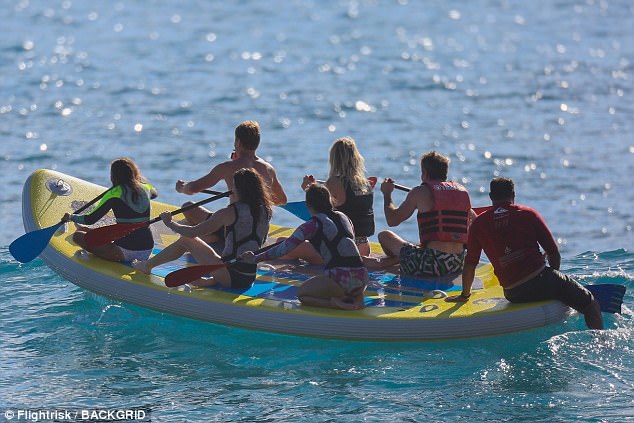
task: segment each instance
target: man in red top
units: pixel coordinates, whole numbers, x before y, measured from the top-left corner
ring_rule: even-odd
[[[519,303],[548,300],[558,300],[584,315],[587,326],[592,329],[603,329],[603,323],[599,305],[589,291],[571,278],[558,271],[561,259],[557,244],[542,218],[535,210],[514,203],[515,197],[513,180],[506,178],[494,178],[490,184],[490,196],[493,207],[476,218],[469,229],[467,252],[462,275],[463,289],[461,295],[447,298],[448,302],[467,302],[470,296],[476,268],[483,250],[493,265],[494,271],[504,289],[505,298],[510,302]],[[540,245],[544,250],[550,266],[546,266],[545,258],[540,251]]]

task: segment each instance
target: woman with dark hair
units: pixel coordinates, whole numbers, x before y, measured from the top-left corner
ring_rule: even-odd
[[[208,219],[194,226],[184,225],[173,221],[170,212],[161,213],[161,218],[167,227],[182,236],[149,260],[133,262],[133,267],[145,273],[150,273],[151,269],[159,265],[176,259],[189,251],[199,264],[218,264],[235,258],[247,251],[260,249],[266,239],[272,214],[272,202],[260,176],[252,169],[242,168],[233,174],[234,193],[237,197],[237,201],[216,212]],[[240,261],[212,272],[211,278],[203,278],[191,284],[198,286],[211,286],[219,284],[224,287],[241,289],[250,287],[256,277],[257,265]],[[217,231],[225,227],[225,247],[220,255],[208,244],[199,237]]]
[[[148,221],[150,217],[150,199],[157,197],[157,190],[146,182],[135,163],[130,158],[120,158],[111,162],[110,175],[112,186],[93,211],[84,215],[66,214],[62,220],[75,222],[78,228],[73,236],[73,240],[84,249],[103,259],[118,262],[130,262],[137,259],[144,260],[150,256],[154,243],[150,228],[146,227],[135,231],[122,238],[99,247],[88,246],[85,241],[85,235],[91,229],[84,226],[94,224],[111,210],[114,214],[117,223],[135,223]]]
[[[275,247],[256,256],[250,251],[240,257],[246,262],[257,262],[282,257],[308,240],[320,255],[325,265],[324,275],[316,276],[304,282],[298,289],[298,297],[304,305],[345,309],[359,309],[364,307],[364,294],[368,281],[368,273],[364,265],[355,241],[353,226],[349,218],[344,214],[333,209],[330,193],[324,185],[312,184],[306,192],[306,204],[312,217],[296,229],[291,236]]]

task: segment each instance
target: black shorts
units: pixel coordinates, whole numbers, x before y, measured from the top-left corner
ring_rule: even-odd
[[[243,289],[250,288],[256,277],[257,271],[257,264],[253,263],[247,263],[238,261],[227,266],[227,269],[230,275],[231,281],[231,287],[237,289]]]
[[[513,303],[520,303],[550,300],[558,300],[579,312],[583,312],[592,301],[593,297],[590,291],[570,277],[547,266],[539,275],[515,288],[504,290],[505,299]]]

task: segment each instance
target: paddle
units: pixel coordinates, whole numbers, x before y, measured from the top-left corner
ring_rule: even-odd
[[[477,215],[479,215],[493,207],[491,206],[486,206],[482,207],[472,207],[472,208],[476,214]],[[407,192],[411,191],[411,188],[404,186],[396,184],[394,184],[394,187],[399,190]]]
[[[124,237],[137,230],[148,226],[161,220],[160,216],[148,221],[135,223],[119,223],[112,225],[104,226],[90,230],[85,236],[85,241],[88,247],[96,247],[107,244],[111,242]],[[170,212],[172,216],[211,202],[231,195],[232,191],[228,191]]]
[[[612,284],[598,284],[594,285],[590,284],[588,285],[584,285],[593,295],[596,300],[599,304],[602,312],[611,313],[621,313],[621,308],[626,288],[624,285]]]
[[[54,234],[65,222],[62,221],[49,227],[33,231],[25,234],[12,242],[9,247],[10,252],[15,259],[22,263],[30,262],[38,256],[46,247]],[[101,199],[109,190],[106,190],[72,214],[78,214],[85,210],[92,205]]]
[[[189,283],[202,277],[214,271],[225,267],[238,261],[239,261],[239,257],[222,263],[214,264],[190,266],[174,271],[166,275],[165,280],[165,285],[168,287],[177,287]],[[280,241],[262,248],[254,252],[255,255],[262,253],[282,243],[284,241]]]
[[[301,219],[305,221],[309,220],[312,217],[306,206],[305,201],[298,201],[294,202],[288,202],[287,204],[278,206],[288,211],[292,214]],[[373,189],[377,181],[377,177],[373,176],[369,176],[368,181]],[[315,181],[321,184],[325,184],[325,181],[317,180]]]

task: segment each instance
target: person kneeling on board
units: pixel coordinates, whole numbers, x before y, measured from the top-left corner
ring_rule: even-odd
[[[313,184],[306,190],[306,204],[312,218],[296,228],[292,235],[275,247],[254,256],[252,250],[240,256],[242,260],[249,262],[257,262],[274,259],[285,255],[308,240],[319,253],[325,264],[324,275],[316,276],[304,282],[298,289],[298,298],[304,305],[351,310],[364,308],[364,292],[368,283],[368,274],[355,242],[353,226],[349,218],[344,214],[333,209],[330,193],[324,185]]]

